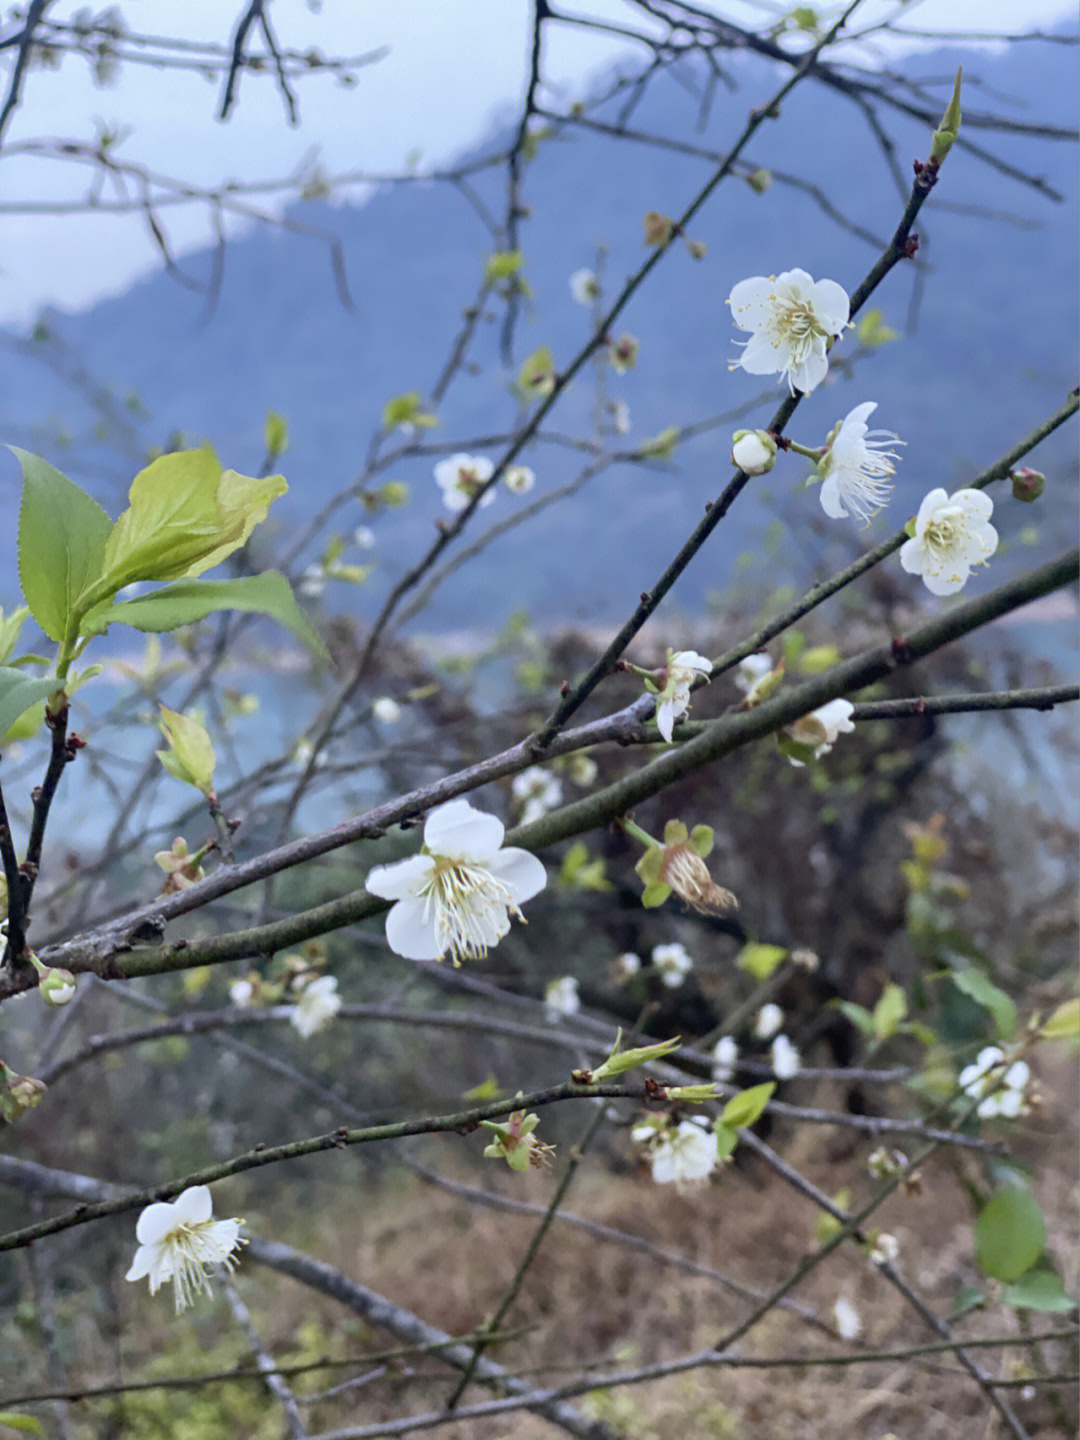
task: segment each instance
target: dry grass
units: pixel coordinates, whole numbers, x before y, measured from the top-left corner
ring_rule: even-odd
[[[922,1440],[992,1440],[1003,1432],[979,1391],[951,1356],[837,1367],[705,1368],[614,1391],[586,1403],[633,1440],[807,1440],[883,1440],[887,1435]],[[662,1362],[710,1345],[747,1313],[747,1304],[715,1281],[662,1263],[640,1247],[611,1244],[568,1224],[553,1226],[506,1324],[526,1333],[494,1352],[500,1364],[554,1384],[588,1369],[594,1372]],[[320,1223],[317,1252],[347,1274],[449,1333],[471,1333],[491,1314],[512,1279],[536,1225],[527,1217],[476,1206],[399,1172],[364,1197],[362,1214],[338,1209],[331,1229]],[[644,1169],[615,1174],[598,1160],[584,1164],[565,1207],[596,1224],[617,1229],[765,1294],[814,1246],[814,1208],[760,1162],[730,1165],[709,1185],[679,1193],[653,1184]],[[865,1327],[857,1346],[829,1337],[797,1314],[774,1309],[736,1348],[744,1360],[898,1349],[934,1341],[935,1334],[855,1246],[835,1252],[794,1294],[828,1323],[840,1294],[855,1303]],[[894,1195],[877,1220],[901,1242],[900,1271],[944,1317],[962,1285],[982,1283],[974,1261],[970,1203],[963,1185],[976,1169],[952,1154],[927,1165],[920,1196]],[[1076,1281],[1076,1068],[1072,1057],[1050,1056],[1040,1074],[1048,1102],[1016,1149],[1034,1171],[1036,1193],[1047,1214],[1051,1250],[1072,1286]],[[364,1423],[440,1407],[455,1379],[436,1364],[421,1361],[414,1372],[361,1390],[346,1407],[319,1411],[319,1424]],[[1033,1440],[1051,1440],[1076,1433],[1076,1404],[1070,1389],[1059,1387],[1056,1400],[1008,1391]],[[828,1194],[853,1185],[856,1200],[866,1191],[861,1157],[831,1155],[823,1131],[817,1160],[806,1153],[805,1130],[796,1143],[804,1175]],[[517,1412],[503,1419],[464,1421],[437,1431],[448,1440],[529,1440],[554,1433],[544,1421]],[[1041,1363],[1053,1370],[1075,1370],[1075,1354],[1049,1343],[1038,1358],[1026,1347],[980,1352],[978,1360],[990,1377],[1015,1378]],[[539,1173],[517,1178],[489,1166],[458,1177],[465,1182],[543,1207],[551,1193],[552,1179]],[[281,1344],[312,1311],[310,1295],[274,1279],[275,1327]],[[994,1303],[956,1323],[957,1336],[1020,1335],[1016,1313]],[[390,1337],[370,1332],[349,1350],[377,1348]],[[432,1159],[442,1170],[457,1157],[444,1140]],[[1059,1328],[1062,1317],[1033,1315],[1034,1331]],[[319,1306],[328,1327],[340,1326],[340,1312]],[[464,1401],[485,1399],[488,1392],[474,1386]]]

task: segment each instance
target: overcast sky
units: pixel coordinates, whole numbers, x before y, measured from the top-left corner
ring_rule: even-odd
[[[11,154],[23,142],[59,137],[93,141],[100,123],[132,127],[119,153],[160,173],[212,186],[228,179],[273,180],[292,173],[315,148],[327,173],[351,170],[394,171],[418,150],[425,166],[447,161],[468,146],[521,99],[526,72],[529,0],[342,0],[275,0],[270,12],[281,46],[356,56],[386,44],[388,57],[360,71],[356,87],[344,89],[328,76],[312,76],[298,86],[302,124],[290,128],[270,77],[244,75],[236,108],[226,124],[215,120],[221,86],[201,77],[128,65],[110,88],[94,87],[84,60],[68,56],[57,71],[33,70],[26,78],[23,105],[10,124],[0,162],[0,206],[5,207],[0,244],[0,323],[26,324],[44,304],[78,309],[119,291],[160,262],[138,218],[46,216],[10,212],[18,203],[59,201],[85,192],[89,172],[60,162]],[[907,28],[993,31],[1056,26],[1076,14],[1071,0],[916,0],[900,5],[868,0],[859,20],[902,10]],[[130,30],[228,43],[242,0],[131,0],[120,5]],[[628,50],[616,37],[556,26],[545,61],[545,77],[566,95],[579,95],[589,76]],[[177,253],[209,243],[211,234],[204,206],[163,211],[171,244]],[[633,17],[621,0],[566,0],[565,11],[625,21]],[[753,25],[787,6],[716,3],[718,12]],[[47,13],[60,20],[87,6],[56,3]],[[6,94],[11,50],[0,72]]]

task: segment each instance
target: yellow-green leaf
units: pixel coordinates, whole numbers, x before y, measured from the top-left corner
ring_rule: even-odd
[[[1040,1206],[1026,1190],[1014,1185],[1006,1185],[992,1196],[980,1213],[975,1223],[976,1260],[985,1274],[1008,1283],[1014,1283],[1032,1267],[1042,1254],[1046,1240],[1045,1221]]]
[[[886,987],[874,1008],[873,1019],[875,1035],[880,1039],[887,1039],[896,1033],[897,1028],[907,1013],[907,1002],[905,994],[900,986],[890,982]]]
[[[775,1082],[766,1082],[739,1092],[728,1101],[720,1116],[721,1123],[734,1129],[745,1128],[753,1124],[764,1111],[775,1089]]]
[[[215,752],[205,728],[197,721],[162,705],[160,709],[162,728],[170,747],[156,752],[166,770],[180,781],[192,785],[208,796],[213,787],[213,774],[216,762]]]
[[[1040,1036],[1045,1039],[1053,1040],[1074,1039],[1080,1036],[1080,999],[1072,999],[1061,1004],[1040,1028]]]
[[[764,980],[770,977],[782,962],[787,958],[788,950],[780,946],[754,942],[749,942],[739,953],[736,963],[758,980]]]
[[[105,545],[105,572],[100,582],[91,588],[93,601],[103,600],[127,584],[140,580],[163,581],[197,577],[243,545],[256,525],[265,519],[270,504],[288,490],[283,476],[249,477],[222,469],[211,448],[162,455],[136,476],[129,492],[129,508],[119,516]]]

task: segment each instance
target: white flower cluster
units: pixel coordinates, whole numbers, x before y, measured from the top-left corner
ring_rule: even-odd
[[[1002,1049],[996,1046],[988,1046],[981,1051],[974,1062],[961,1071],[958,1080],[960,1087],[969,1098],[977,1100],[976,1113],[981,1119],[1004,1118],[1011,1119],[1029,1113],[1031,1108],[1027,1093],[1032,1078],[1029,1066],[1022,1060],[1010,1060]]]
[[[653,968],[658,974],[663,984],[670,989],[679,987],[693,967],[693,961],[682,942],[671,942],[655,946],[652,951],[651,958]]]
[[[542,817],[563,802],[563,793],[561,781],[541,766],[531,766],[514,777],[511,788],[514,799],[522,804],[521,820],[524,825]]]
[[[494,472],[494,466],[488,458],[475,456],[465,453],[457,453],[434,466],[434,477],[442,492],[444,504],[452,511],[459,512],[465,509],[472,499],[486,484]],[[503,475],[503,484],[512,494],[526,494],[535,485],[535,474],[528,466],[509,466]],[[489,487],[483,493],[478,505],[485,508],[495,500],[495,490]]]

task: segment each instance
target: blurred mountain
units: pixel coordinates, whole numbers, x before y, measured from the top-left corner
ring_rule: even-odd
[[[144,451],[179,430],[192,443],[209,439],[226,465],[249,473],[260,465],[265,414],[280,411],[290,424],[284,521],[295,528],[356,477],[387,398],[433,385],[479,283],[492,238],[459,188],[424,181],[385,189],[360,206],[299,204],[290,217],[340,236],[355,311],[341,304],[325,247],[304,235],[263,228],[230,242],[213,310],[163,271],[79,314],[43,314],[34,340],[0,332],[0,435],[48,457],[115,511]],[[998,164],[954,149],[919,221],[920,265],[895,269],[871,302],[903,337],[843,366],[798,409],[791,434],[814,446],[855,403],[877,400],[873,422],[907,442],[893,503],[868,532],[827,521],[793,458],[747,491],[676,588],[673,602],[693,614],[713,595],[754,594],[848,558],[904,521],[931,485],[961,486],[1056,410],[1076,381],[1076,155],[1071,143],[970,126],[963,133]],[[700,261],[676,243],[618,322],[642,342],[635,370],[601,377],[607,398],[627,401],[633,426],[625,444],[732,410],[769,391],[742,423],[765,424],[781,392],[727,366],[738,353],[725,299],[738,279],[798,267],[855,288],[898,221],[905,201],[859,108],[845,96],[805,83],[755,138],[745,158],[775,176],[765,194],[729,179],[704,206],[689,231],[708,248]],[[586,129],[570,129],[542,140],[525,174],[521,241],[532,302],[518,321],[512,370],[497,363],[502,306],[491,304],[463,371],[439,408],[440,428],[423,437],[498,454],[469,438],[504,435],[518,415],[508,384],[524,356],[544,343],[563,364],[587,337],[591,314],[571,299],[568,276],[601,260],[608,297],[643,260],[642,218],[648,209],[677,215],[712,173],[708,160]],[[622,618],[730,476],[728,420],[649,468],[620,464],[498,541],[439,590],[418,625],[425,630],[503,621],[522,607],[542,621]],[[1075,127],[1075,55],[1070,46],[1029,42],[996,52],[940,51],[904,62],[945,104],[957,63],[965,64],[965,110]],[[716,153],[733,143],[749,111],[776,89],[778,71],[748,56],[734,56],[707,109],[693,69],[656,76],[626,123]],[[341,531],[369,522],[375,531],[377,571],[367,587],[331,589],[325,602],[372,615],[401,569],[429,543],[442,508],[430,458],[413,457],[383,474],[410,483],[412,504],[368,521],[354,501],[334,516]],[[1003,567],[1058,548],[1075,527],[1075,437],[1067,426],[1033,457],[1050,479],[1042,504],[1021,507],[996,488]],[[586,367],[551,423],[551,438],[524,456],[539,478],[530,500],[578,475],[585,457],[558,438],[588,431],[597,398],[595,368]],[[890,119],[903,186],[930,143],[924,125]],[[492,167],[469,181],[492,215],[505,209],[505,173]],[[528,502],[504,492],[474,518],[473,535]],[[0,464],[0,494],[13,515],[19,472],[7,457]],[[0,600],[14,600],[14,540],[0,561]],[[210,251],[185,257],[184,270],[205,279],[215,261]],[[587,115],[615,124],[618,101]],[[1017,176],[1042,176],[1044,192],[1021,183]],[[814,186],[845,221],[825,212]],[[856,349],[849,336],[835,360]],[[477,156],[500,143],[487,136]]]

